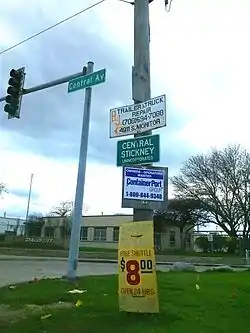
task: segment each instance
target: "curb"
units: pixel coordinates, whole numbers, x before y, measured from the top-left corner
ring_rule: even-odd
[[[0,257],[0,261],[24,261],[22,260],[29,261],[67,261],[68,259],[69,258],[47,257],[30,257],[20,256],[12,257],[7,255],[4,257]],[[194,265],[195,266],[200,267],[198,266],[209,267],[218,267],[229,266],[233,268],[242,268],[249,269],[250,265],[230,264],[221,264],[203,263],[195,262],[189,263],[191,262],[185,262],[185,263]],[[105,259],[83,258],[79,258],[78,262],[83,263],[91,263],[114,264],[118,264],[118,260],[110,259]],[[158,261],[155,263],[159,266],[170,266],[179,261],[164,262],[166,261]]]

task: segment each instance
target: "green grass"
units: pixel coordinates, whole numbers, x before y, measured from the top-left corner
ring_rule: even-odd
[[[18,285],[13,291],[7,287],[0,289],[0,319],[5,312],[5,320],[0,321],[0,333],[33,333],[37,332],[56,333],[162,333],[185,333],[189,332],[196,333],[217,333],[221,332],[234,333],[239,331],[245,333],[250,332],[249,321],[250,293],[250,275],[248,271],[241,273],[200,273],[200,290],[196,290],[197,273],[159,273],[158,278],[161,314],[157,315],[130,314],[123,312],[119,312],[118,306],[117,283],[117,276],[84,277],[78,281],[78,288],[88,289],[83,295],[71,295],[66,292],[77,285],[59,280],[44,280],[27,284]],[[80,307],[49,309],[50,304],[57,302],[68,302],[75,303],[79,298],[84,304]],[[26,311],[25,315],[19,316],[27,304],[40,305],[47,305],[38,312]],[[52,313],[50,318],[42,320],[41,315]],[[3,304],[10,306],[7,311]],[[9,311],[12,315],[7,317]]]
[[[156,254],[163,255],[172,255],[190,257],[227,257],[237,257],[240,255],[224,252],[197,252],[193,250],[172,249],[171,249],[165,249],[167,250],[157,251],[156,250]]]
[[[23,241],[8,241],[8,242],[0,240],[0,251],[2,247],[3,248],[13,249],[14,251],[19,249],[22,250],[27,250],[36,252],[40,250],[46,250],[50,251],[54,250],[65,251],[65,249],[62,245],[56,244],[50,243],[52,244],[42,243],[27,243]],[[225,252],[213,252],[215,253],[207,252],[196,252],[191,250],[173,249],[165,249],[167,250],[156,251],[156,255],[180,256],[191,257],[221,257],[225,258],[230,257],[239,257],[239,255],[229,253]],[[80,247],[80,251],[83,252],[104,254],[109,253],[116,254],[118,250],[113,248],[85,247]]]

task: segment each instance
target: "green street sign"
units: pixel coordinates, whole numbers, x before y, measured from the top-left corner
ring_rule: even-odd
[[[101,70],[94,72],[90,74],[84,75],[71,80],[68,83],[68,93],[70,93],[79,90],[84,89],[91,86],[99,84],[105,82],[106,78],[106,69],[101,69]]]
[[[130,165],[147,164],[160,161],[160,142],[159,135],[150,135],[146,136],[140,137],[123,140],[117,142],[117,166]]]

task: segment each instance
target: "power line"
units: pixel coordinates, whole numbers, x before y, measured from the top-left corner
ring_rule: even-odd
[[[51,26],[21,41],[17,43],[12,46],[0,51],[0,55],[22,44],[44,33],[52,29],[57,26],[58,26],[67,21],[89,10],[102,3],[107,0],[100,0],[100,1],[70,16]]]

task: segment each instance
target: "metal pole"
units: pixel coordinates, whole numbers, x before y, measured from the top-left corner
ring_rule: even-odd
[[[29,192],[27,206],[26,216],[25,220],[27,223],[29,213],[30,201],[32,188],[33,178],[33,176],[35,175],[31,174],[30,183]]]
[[[42,84],[39,85],[31,88],[25,89],[23,89],[23,91],[22,95],[25,95],[42,90],[59,85],[63,84],[73,79],[81,76],[85,74],[83,72],[79,72],[79,73],[72,74],[65,77]],[[6,96],[0,98],[0,102],[1,102],[5,101],[6,97]]]
[[[150,79],[150,50],[149,46],[150,42],[149,11],[149,0],[135,0],[134,7],[134,64],[132,76],[132,90],[134,103],[138,103],[142,102],[151,98]],[[148,209],[139,210],[134,208],[134,213],[133,220],[136,221],[148,220],[152,220],[153,216],[153,212]],[[148,131],[141,134],[134,135],[135,137],[148,135],[152,135],[152,131]]]
[[[89,132],[90,116],[91,102],[92,88],[90,87],[85,90],[84,110],[83,113],[82,129],[79,158],[78,169],[77,181],[74,206],[73,214],[73,218],[71,232],[70,244],[68,262],[68,266],[67,279],[75,279],[76,277],[78,262],[79,246],[80,234],[80,230],[82,222],[82,212],[84,193],[85,178],[87,157],[88,140]],[[94,64],[93,62],[88,62],[87,73],[89,74],[93,72]]]

